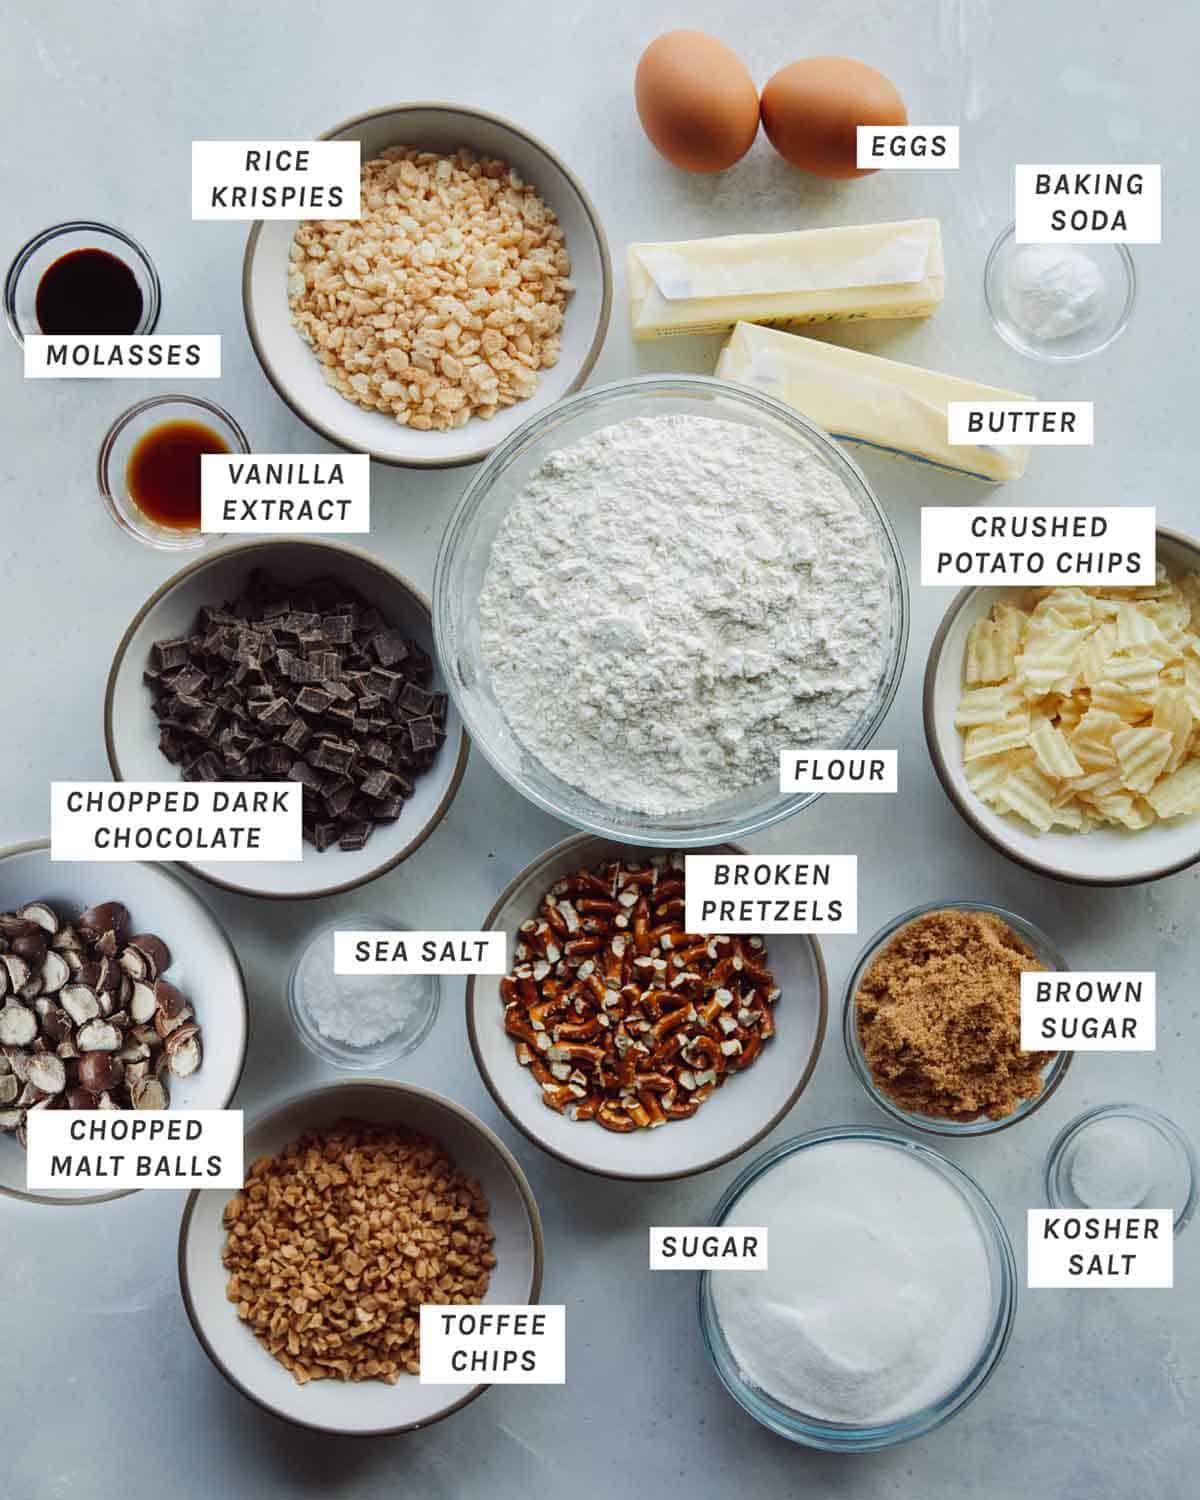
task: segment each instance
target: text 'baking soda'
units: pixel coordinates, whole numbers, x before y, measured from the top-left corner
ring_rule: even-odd
[[[686,855],[685,860],[685,924],[688,931],[702,934],[857,933],[857,855],[816,855],[767,858],[745,855]]]
[[[192,141],[192,219],[197,220],[292,220],[306,217],[356,220],[361,217],[360,192],[361,147],[359,141]]]
[[[649,1234],[649,1267],[650,1271],[719,1269],[726,1270],[768,1270],[768,1227],[715,1228],[711,1226],[681,1227],[650,1227]]]
[[[221,374],[221,335],[137,334],[94,334],[81,336],[26,334],[23,339],[24,379],[80,378],[131,379],[180,378],[219,378]]]
[[[1017,164],[1014,169],[1015,242],[1021,245],[1060,241],[1071,243],[1160,243],[1162,238],[1162,169],[1160,165],[1041,165]]]
[[[420,1308],[420,1383],[437,1385],[514,1384],[565,1384],[565,1305],[485,1305],[455,1306],[423,1304]]]
[[[924,587],[960,587],[977,584],[1012,585],[1150,586],[1156,581],[1156,507],[923,507],[921,515],[921,582]]]
[[[27,1186],[30,1191],[101,1185],[114,1191],[129,1188],[241,1188],[244,1178],[242,1110],[173,1110],[169,1113],[107,1110],[36,1110],[30,1111],[27,1122]]]
[[[1155,1047],[1156,1008],[1156,975],[1152,972],[1084,972],[1062,973],[1028,972],[1021,975],[1021,1050],[1026,1051],[1153,1051]]]
[[[1137,1289],[1170,1288],[1173,1284],[1173,1212],[1169,1209],[1095,1210],[1030,1209],[1027,1216],[1028,1288],[1066,1288]]]
[[[208,453],[201,457],[201,531],[208,533],[270,533],[274,534],[367,533],[370,529],[370,457],[363,455],[252,454]]]
[[[334,933],[334,973],[342,975],[392,974],[397,975],[503,975],[507,968],[507,934],[503,932],[478,932],[456,931],[432,932],[362,931],[347,930]]]
[[[161,782],[51,783],[51,860],[164,861],[201,857],[230,862],[297,861],[302,858],[302,788],[299,783],[243,782],[209,782],[187,787]]]

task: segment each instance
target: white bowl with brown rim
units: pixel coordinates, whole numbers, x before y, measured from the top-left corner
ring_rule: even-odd
[[[352,588],[407,636],[415,640],[434,660],[433,689],[442,692],[446,686],[435,654],[429,604],[424,595],[391,567],[355,547],[323,540],[279,539],[252,541],[209,552],[168,579],[138,611],[118,645],[108,677],[103,718],[108,757],[115,780],[180,782],[178,770],[161,754],[150,692],[141,678],[154,642],[188,634],[202,605],[218,606],[238,597],[254,568],[267,569],[285,583],[298,583],[326,574]],[[429,768],[414,778],[414,792],[395,821],[378,823],[362,850],[343,850],[335,845],[320,852],[305,842],[302,861],[288,862],[179,861],[182,868],[232,893],[280,899],[327,897],[361,886],[407,859],[439,824],[459,788],[470,746],[452,699],[447,708],[446,737]]]
[[[11,911],[31,901],[46,900],[63,920],[103,901],[120,901],[129,911],[132,932],[157,934],[167,946],[172,963],[162,972],[186,997],[201,1028],[202,1062],[198,1070],[184,1079],[167,1078],[172,1109],[226,1109],[230,1104],[242,1075],[249,1037],[249,1013],[242,970],[231,943],[207,905],[185,882],[161,864],[132,861],[63,862],[51,860],[48,840],[13,845],[0,853],[0,910]],[[0,1134],[0,1193],[40,1203],[59,1205],[87,1204],[123,1197],[137,1189],[108,1189],[99,1180],[85,1188],[27,1189],[25,1152],[10,1133]]]
[[[416,1376],[404,1375],[397,1382],[314,1380],[303,1385],[258,1341],[226,1296],[227,1274],[222,1263],[225,1206],[235,1194],[221,1190],[195,1190],[187,1198],[179,1231],[178,1266],[182,1298],[195,1335],[219,1372],[246,1397],[274,1415],[303,1427],[335,1435],[374,1436],[424,1428],[463,1408],[489,1388],[486,1383],[460,1386],[422,1385]],[[487,1199],[496,1260],[483,1304],[536,1304],[540,1298],[544,1253],[541,1219],[529,1183],[512,1153],[490,1129],[463,1107],[431,1091],[384,1079],[341,1081],[280,1102],[249,1126],[244,1143],[247,1167],[260,1156],[275,1154],[306,1132],[352,1119],[418,1133],[436,1140],[462,1171],[477,1179]]]
[[[725,1080],[692,1116],[657,1127],[616,1134],[593,1120],[574,1120],[544,1105],[539,1083],[517,1059],[514,1039],[505,1030],[499,976],[475,976],[468,981],[466,997],[469,1040],[482,1080],[509,1121],[539,1147],[565,1163],[602,1176],[646,1181],[682,1178],[720,1166],[751,1148],[783,1120],[806,1087],[818,1060],[827,1020],[827,979],[819,942],[809,935],[773,935],[766,938],[767,962],[782,993],[774,1005],[775,1034],[747,1070]],[[578,834],[549,849],[513,878],[483,922],[481,929],[509,934],[509,962],[521,923],[535,915],[542,897],[559,878],[615,858],[646,863],[659,852],[587,834]],[[743,853],[736,845],[722,844],[690,853]]]
[[[1029,591],[1016,587],[976,587],[963,590],[953,599],[931,643],[925,675],[923,706],[925,735],[933,765],[947,796],[966,822],[999,852],[1035,873],[1078,885],[1121,886],[1156,880],[1200,862],[1200,815],[1161,821],[1137,832],[1107,826],[1080,833],[1057,830],[1039,833],[1021,819],[998,812],[982,800],[967,783],[963,758],[963,738],[954,721],[963,689],[963,673],[967,636],[973,624],[988,617],[997,602],[1016,602]],[[1161,526],[1157,532],[1157,556],[1172,574],[1200,570],[1200,543]]]
[[[513,122],[479,109],[442,102],[415,102],[376,108],[343,121],[317,136],[317,140],[360,141],[364,163],[389,146],[402,145],[449,154],[463,147],[507,161],[555,213],[563,229],[575,288],[566,307],[558,362],[540,373],[535,393],[485,420],[473,416],[461,429],[422,432],[398,424],[390,415],[357,407],[326,382],[315,353],[293,327],[287,293],[289,253],[298,221],[256,221],[249,234],[243,265],[243,307],[250,340],[263,369],[279,396],[303,422],[334,444],[394,466],[438,469],[479,462],[528,418],[581,387],[599,356],[611,313],[612,273],[607,241],[597,213],[580,181],[550,147]]]

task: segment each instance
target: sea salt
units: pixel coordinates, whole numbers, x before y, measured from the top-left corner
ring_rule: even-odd
[[[327,1039],[354,1047],[365,1048],[383,1041],[409,1026],[427,1002],[429,978],[422,975],[341,975],[334,973],[334,934],[332,928],[316,937],[304,954],[296,976],[301,1004],[314,1027]]]

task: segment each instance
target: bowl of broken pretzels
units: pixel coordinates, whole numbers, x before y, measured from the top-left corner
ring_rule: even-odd
[[[542,1149],[570,1165],[604,1176],[634,1180],[678,1179],[717,1167],[751,1148],[784,1118],[808,1083],[820,1054],[827,1013],[827,979],[818,940],[808,935],[745,936],[689,933],[684,928],[685,856],[580,833],[548,850],[514,878],[480,926],[510,934],[510,970],[503,976],[474,976],[467,984],[467,1022],[471,1046],[482,1080],[511,1123]],[[736,846],[723,844],[697,853],[736,854]]]
[[[190,872],[233,893],[284,899],[330,896],[363,885],[413,854],[445,814],[464,773],[469,743],[434,654],[429,602],[392,568],[356,548],[323,540],[283,539],[242,543],[206,554],[168,579],[138,611],[117,648],[105,696],[105,735],[109,761],[117,781],[298,782],[302,787],[303,858],[295,861],[232,862],[216,848],[182,864]]]

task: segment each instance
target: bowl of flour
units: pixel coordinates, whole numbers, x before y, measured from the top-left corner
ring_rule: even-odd
[[[825,433],[781,403],[743,387],[700,376],[640,377],[580,393],[526,423],[479,469],[447,527],[434,576],[434,610],[438,649],[453,696],[476,742],[501,775],[540,807],[579,828],[653,845],[693,846],[754,833],[808,806],[816,795],[782,795],[778,781],[781,750],[858,748],[870,742],[893,699],[904,662],[908,624],[907,588],[898,545],[880,505],[858,468]]]

